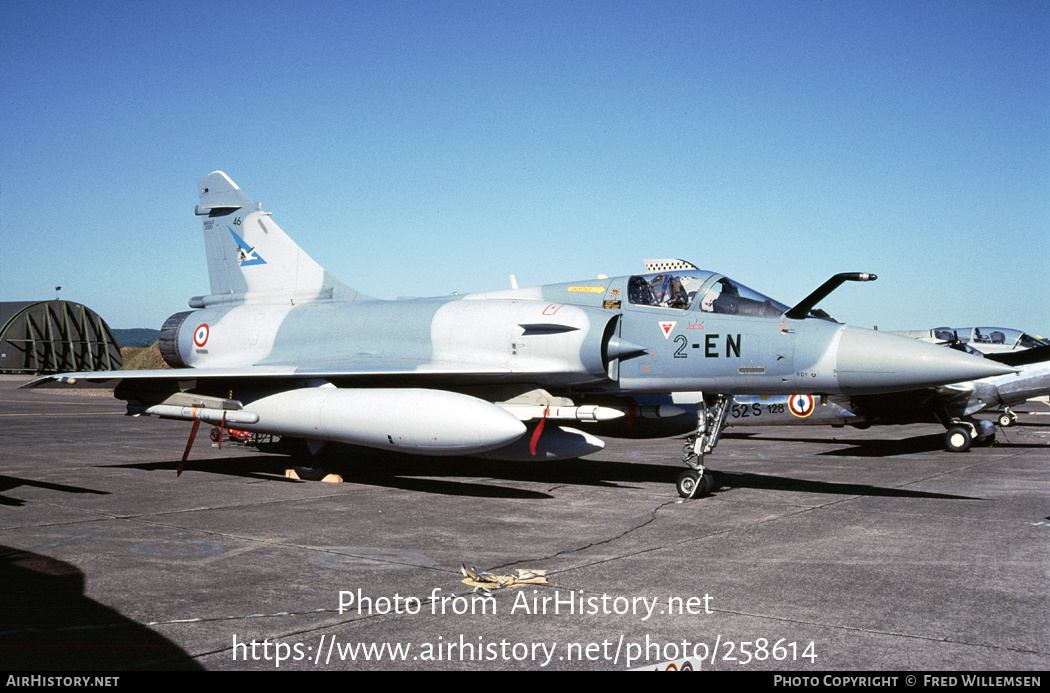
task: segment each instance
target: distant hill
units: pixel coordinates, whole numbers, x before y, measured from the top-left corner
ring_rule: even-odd
[[[157,341],[159,336],[159,330],[144,328],[135,328],[133,329],[113,329],[112,331],[119,347],[147,347]]]
[[[121,347],[121,353],[123,364],[123,370],[143,370],[164,369],[171,368],[164,361],[159,352],[159,344],[154,342],[147,347]]]

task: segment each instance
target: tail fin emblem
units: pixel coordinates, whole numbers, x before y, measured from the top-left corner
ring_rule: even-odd
[[[266,264],[266,260],[255,254],[255,249],[249,245],[228,226],[228,229],[235,240],[239,248],[238,253],[238,266],[244,266]]]

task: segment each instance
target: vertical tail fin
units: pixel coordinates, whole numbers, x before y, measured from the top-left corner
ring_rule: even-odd
[[[248,299],[304,302],[322,299],[350,299],[365,298],[329,274],[311,258],[274,223],[268,213],[261,211],[261,204],[254,202],[223,172],[216,171],[197,181],[201,200],[194,213],[202,217],[210,283],[211,295],[193,299],[191,303],[194,307],[226,302],[238,302]]]

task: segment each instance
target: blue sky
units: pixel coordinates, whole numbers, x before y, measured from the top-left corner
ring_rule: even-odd
[[[198,177],[222,169],[328,271],[373,296],[432,295],[505,288],[512,273],[524,285],[641,272],[643,258],[682,257],[792,305],[836,271],[874,271],[879,282],[844,286],[821,305],[841,321],[885,330],[996,323],[1047,335],[1050,210],[1050,4],[1044,2],[394,2],[60,2],[0,1],[0,301],[61,297],[91,306],[115,328],[154,327],[208,289],[200,222],[193,214]]]

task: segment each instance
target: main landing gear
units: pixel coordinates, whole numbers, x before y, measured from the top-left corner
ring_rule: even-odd
[[[281,450],[291,456],[291,468],[302,481],[319,481],[325,478],[330,472],[327,467],[323,466],[326,441],[309,440],[289,437],[282,437],[280,442]]]
[[[727,414],[734,398],[730,395],[716,395],[704,398],[697,404],[697,431],[689,436],[683,449],[683,462],[691,468],[679,475],[676,486],[681,498],[688,499],[709,495],[715,487],[714,474],[703,465],[704,456],[714,450],[727,423]]]
[[[964,452],[974,445],[992,445],[995,441],[995,434],[994,425],[991,421],[974,419],[956,419],[946,424],[947,431],[944,438],[945,449],[951,452]]]

